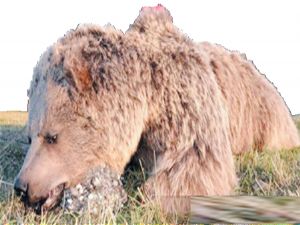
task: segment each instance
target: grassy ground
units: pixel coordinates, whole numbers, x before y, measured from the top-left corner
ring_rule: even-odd
[[[27,140],[24,134],[24,127],[27,117],[26,113],[18,112],[0,112],[0,215],[0,224],[11,223],[46,223],[50,224],[57,223],[62,224],[69,223],[89,223],[100,220],[112,223],[116,222],[121,223],[137,223],[141,222],[148,223],[157,223],[176,222],[176,216],[169,218],[161,213],[153,203],[139,200],[144,198],[139,192],[137,188],[144,180],[143,174],[139,168],[129,168],[126,173],[126,181],[125,186],[130,196],[126,206],[114,217],[109,216],[104,218],[102,214],[97,217],[92,216],[88,213],[80,216],[66,213],[61,211],[55,212],[51,212],[45,215],[37,216],[30,211],[25,214],[25,210],[18,200],[12,193],[12,186],[13,180],[19,170],[27,148]],[[254,152],[250,152],[236,158],[236,169],[239,179],[239,185],[236,190],[237,195],[281,196],[296,196],[300,197],[300,148],[296,149],[273,152],[265,151],[261,153]],[[300,115],[295,120],[300,132]]]

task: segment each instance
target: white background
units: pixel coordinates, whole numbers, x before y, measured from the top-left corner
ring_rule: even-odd
[[[141,6],[153,6],[160,2],[171,11],[175,24],[196,41],[208,41],[221,44],[230,49],[245,52],[248,58],[252,59],[261,72],[265,74],[278,88],[291,110],[293,114],[300,113],[300,56],[300,1],[284,0],[280,1],[256,0],[242,1],[238,0],[174,1],[109,1],[54,1],[32,1],[28,0],[22,1],[1,1],[0,6],[0,110],[26,110],[27,98],[26,92],[29,86],[33,69],[43,51],[60,37],[64,35],[67,30],[74,28],[80,23],[92,23],[102,25],[110,23],[124,32],[137,16]]]

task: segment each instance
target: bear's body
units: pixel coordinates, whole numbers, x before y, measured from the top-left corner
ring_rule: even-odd
[[[291,116],[290,112],[281,96],[277,90],[269,80],[257,70],[253,63],[248,61],[245,57],[237,52],[231,52],[220,46],[207,43],[200,43],[200,49],[209,54],[210,60],[210,65],[216,76],[217,82],[221,90],[227,106],[230,125],[230,134],[231,146],[233,153],[237,154],[252,149],[260,150],[267,149],[271,150],[288,149],[300,145],[297,129]]]
[[[32,143],[19,177],[27,181],[29,200],[33,202],[45,196],[53,185],[62,182],[68,187],[78,183],[89,169],[104,164],[121,175],[134,154],[144,165],[152,174],[144,185],[144,191],[150,196],[226,195],[231,193],[236,182],[232,152],[239,153],[255,147],[260,150],[265,147],[270,148],[288,148],[299,144],[299,138],[286,105],[272,84],[256,70],[254,66],[237,53],[227,51],[218,46],[205,43],[197,44],[180,32],[172,23],[171,15],[164,9],[157,10],[145,9],[125,34],[110,27],[82,26],[68,33],[45,53],[37,66],[29,94],[29,117],[28,130]],[[50,150],[37,153],[40,148]]]

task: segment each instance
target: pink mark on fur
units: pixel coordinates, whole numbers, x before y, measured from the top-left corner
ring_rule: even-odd
[[[156,11],[164,11],[165,9],[165,7],[161,4],[156,5],[158,6],[146,6],[142,7],[141,11],[153,10]]]

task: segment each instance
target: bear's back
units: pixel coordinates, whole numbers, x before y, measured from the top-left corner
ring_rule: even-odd
[[[290,113],[283,99],[273,84],[264,75],[260,73],[252,62],[247,60],[246,56],[238,52],[226,50],[223,46],[206,43],[199,43],[200,51],[208,52],[210,65],[214,73],[227,105],[229,114],[232,149],[234,153],[239,153],[254,148],[261,150],[263,148],[277,149],[280,148],[290,148],[299,145],[299,139],[295,125],[292,120]]]

